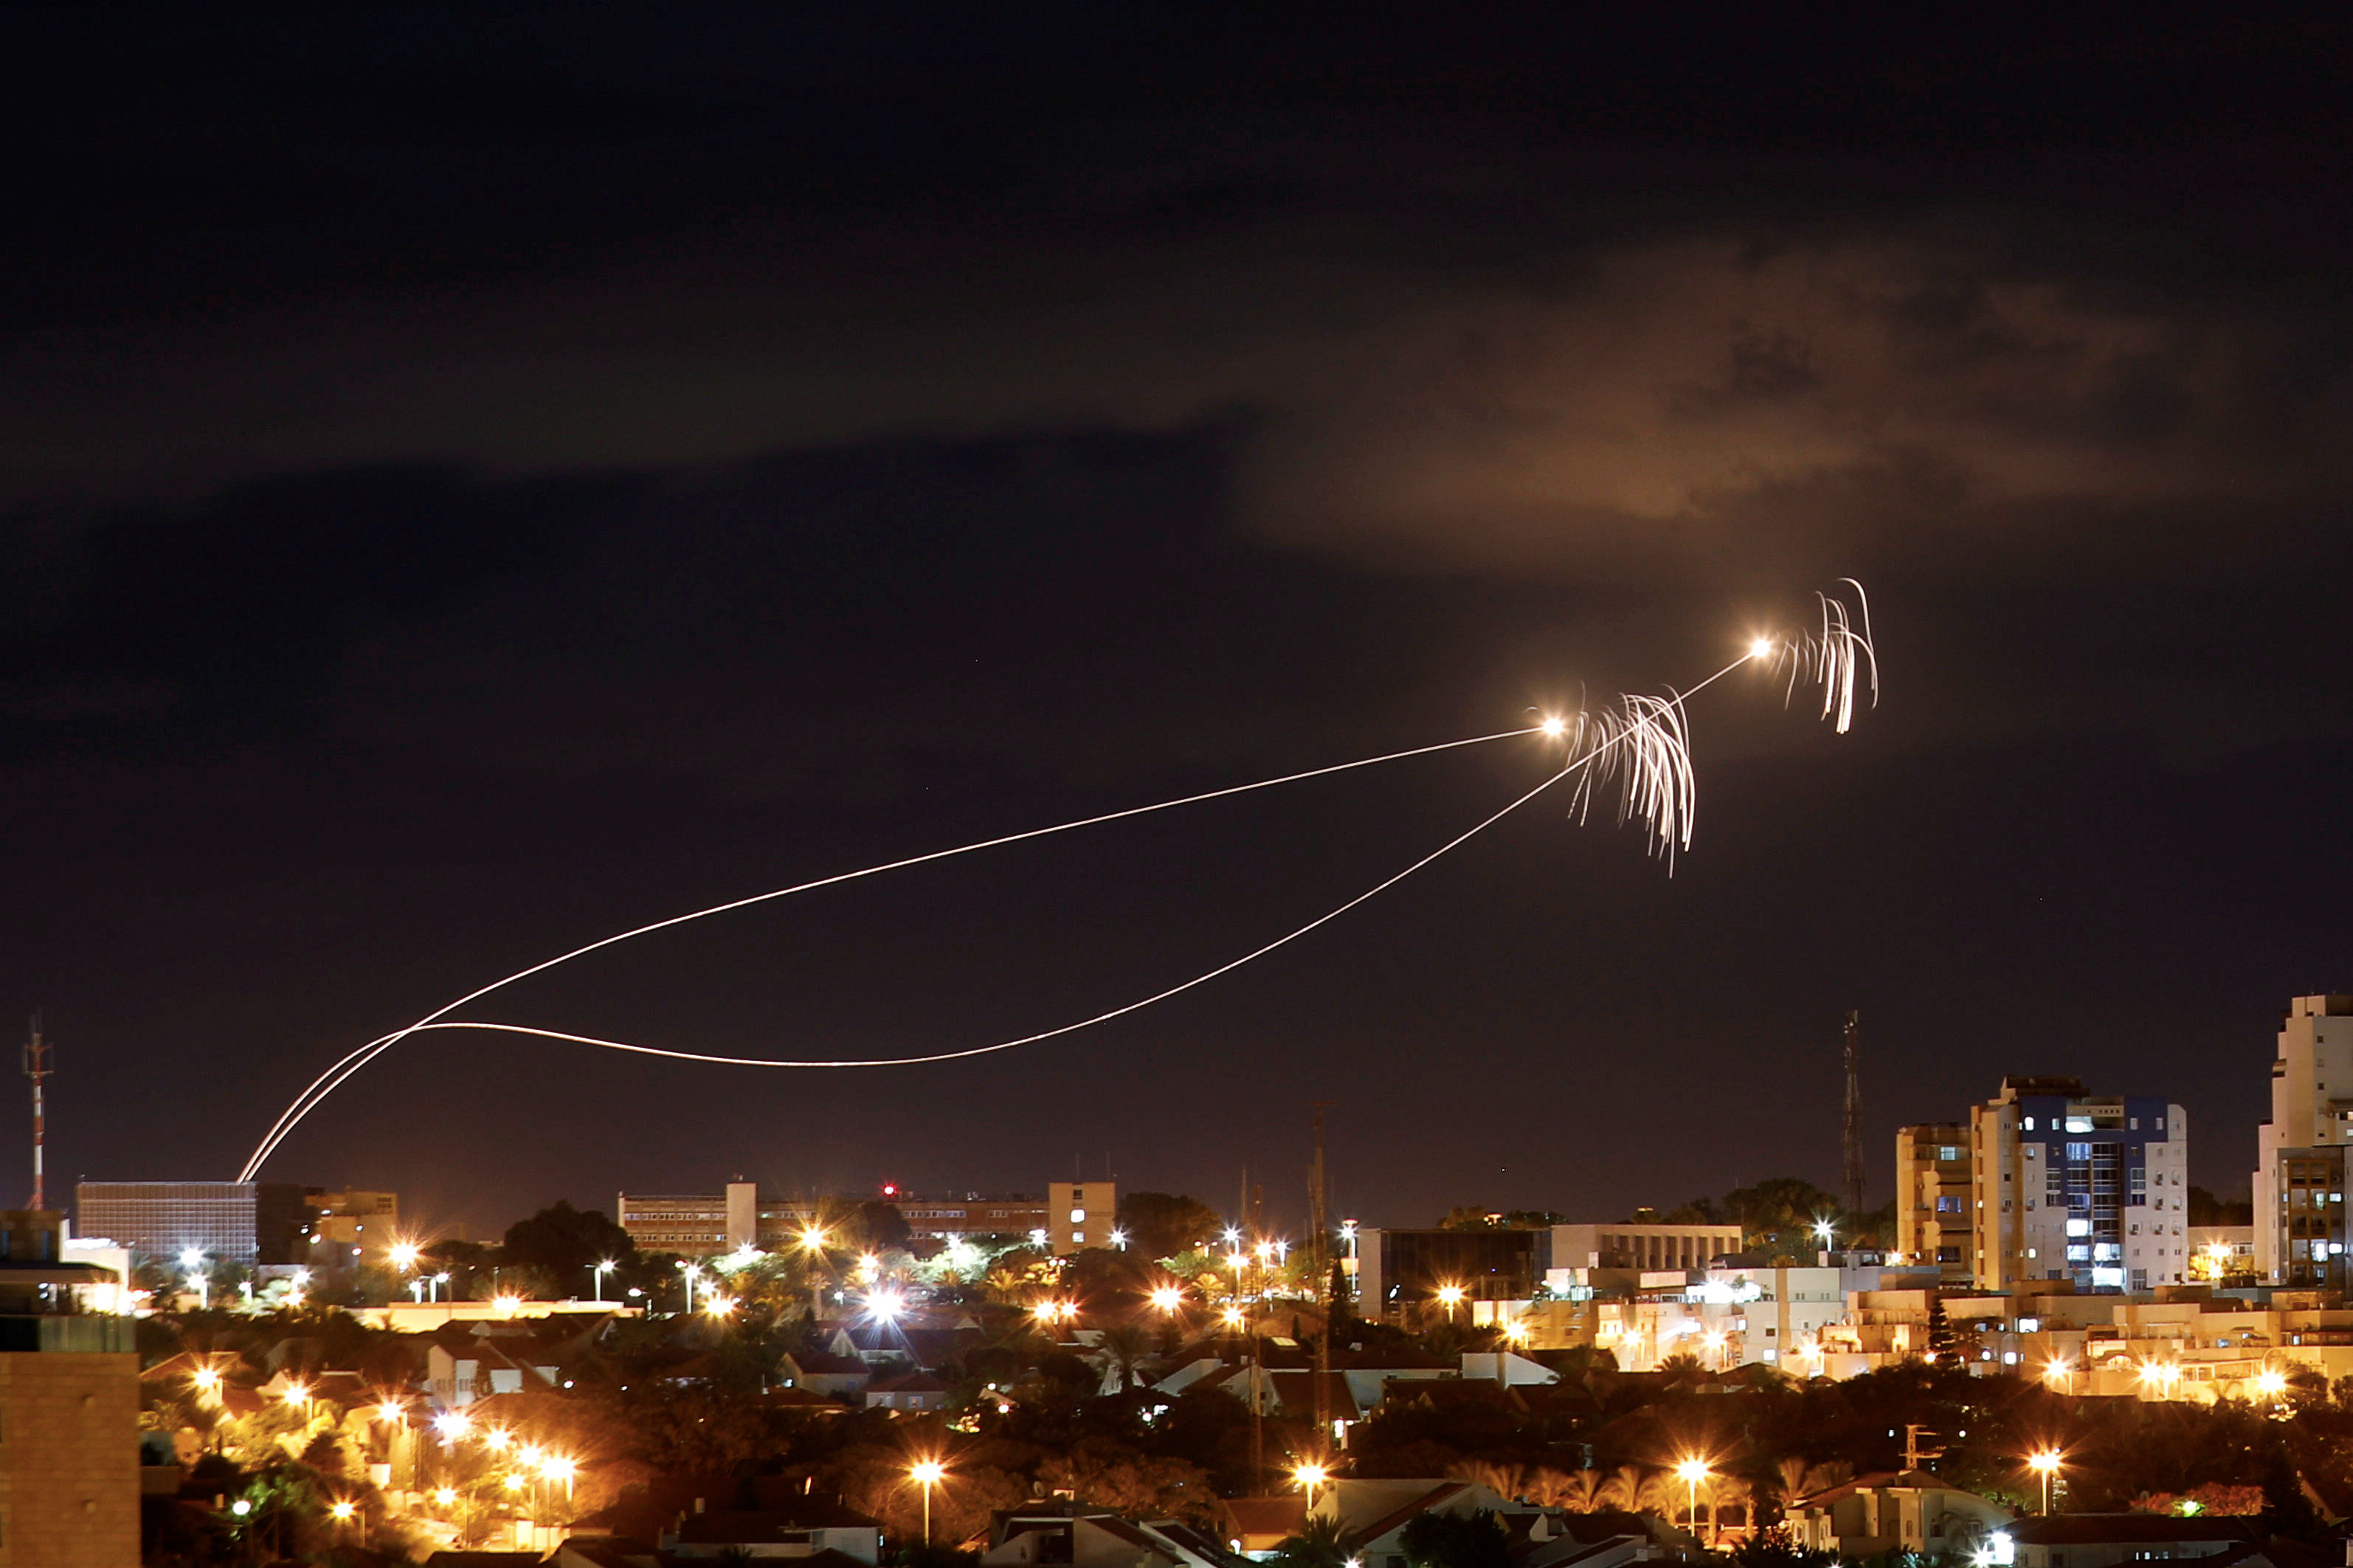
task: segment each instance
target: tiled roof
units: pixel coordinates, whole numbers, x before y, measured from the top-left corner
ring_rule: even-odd
[[[1468,1489],[1462,1482],[1445,1482],[1368,1525],[1348,1532],[1347,1538],[1352,1545],[1364,1545],[1378,1540],[1401,1527],[1419,1514],[1439,1507]]]
[[[1289,1537],[1303,1528],[1306,1515],[1306,1499],[1301,1493],[1284,1496],[1223,1499],[1222,1509],[1229,1527],[1229,1535]]]

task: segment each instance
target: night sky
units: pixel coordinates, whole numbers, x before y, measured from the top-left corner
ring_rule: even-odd
[[[1457,1202],[1610,1216],[1783,1173],[1838,1183],[1842,1016],[1862,1010],[1871,1202],[1886,1198],[1896,1124],[1960,1115],[2011,1072],[2064,1072],[2189,1108],[2195,1180],[2242,1186],[2285,998],[2353,984],[2348,770],[2353,759],[2353,326],[2347,27],[2147,8],[2101,22],[1594,16],[1448,9],[1425,26],[1268,8],[579,7],[16,12],[5,22],[19,132],[0,251],[0,1007],[49,1020],[52,1179],[227,1179],[297,1089],[340,1053],[509,971],[628,925],[870,862],[1395,748],[1518,727],[1529,710],[1697,680],[1846,574],[1871,589],[1885,701],[1844,738],[1745,674],[1696,701],[1697,837],[1670,877],[1635,832],[1533,806],[1382,898],[1255,966],[1115,1025],[973,1062],[860,1072],[758,1072],[446,1034],[407,1041],[305,1124],[266,1176],[397,1189],[412,1219],[493,1229],[543,1204],[756,1178],[777,1191],[1029,1189],[1077,1170],[1234,1205],[1246,1164],[1279,1215],[1302,1214],[1311,1102],[1328,1101],[1335,1207],[1374,1223],[1427,1224]],[[511,990],[469,1014],[722,1052],[871,1056],[951,1049],[1060,1024],[1166,986],[1282,933],[1429,851],[1543,776],[1544,749],[1516,740],[895,874],[646,941]],[[0,1159],[26,1172],[25,1085],[12,1078]]]

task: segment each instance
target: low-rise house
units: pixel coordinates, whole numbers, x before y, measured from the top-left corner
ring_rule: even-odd
[[[1070,1568],[1232,1568],[1232,1554],[1193,1528],[1167,1521],[1138,1521],[1107,1510],[1068,1502],[1048,1502],[994,1514],[987,1548],[980,1557],[984,1568],[1040,1568],[1045,1565],[1066,1565]]]
[[[2116,1513],[2113,1514],[2064,1514],[2021,1519],[2004,1527],[1993,1542],[1993,1561],[2014,1564],[2016,1568],[2108,1568],[2118,1563],[2211,1558],[2253,1546],[2258,1539],[2254,1520],[2230,1516]]]
[[[920,1412],[938,1411],[947,1407],[949,1386],[925,1371],[914,1370],[870,1383],[863,1396],[866,1407]]]
[[[1628,1564],[1667,1559],[1686,1560],[1697,1554],[1700,1543],[1683,1531],[1655,1517],[1613,1510],[1559,1514],[1548,1510],[1524,1516],[1505,1515],[1509,1552],[1514,1568],[1624,1568]]]
[[[697,1511],[683,1515],[658,1543],[661,1551],[678,1558],[712,1558],[735,1555],[804,1560],[804,1568],[847,1568],[852,1563],[872,1568],[879,1563],[881,1529],[879,1521],[833,1501],[801,1499],[789,1506],[754,1510]]]
[[[828,1397],[860,1399],[875,1377],[874,1369],[861,1358],[828,1352],[795,1351],[779,1358],[778,1374],[785,1387],[805,1389]]]
[[[524,1359],[536,1347],[522,1342],[512,1351],[487,1338],[474,1338],[454,1344],[434,1342],[427,1349],[427,1386],[435,1404],[447,1408],[462,1408],[490,1395],[553,1390],[560,1384],[560,1369],[552,1360]]]
[[[1863,1475],[1794,1501],[1786,1509],[1786,1518],[1798,1546],[1858,1560],[1899,1551],[1957,1560],[1971,1556],[2010,1522],[2010,1511],[2000,1504],[1948,1484],[1923,1470]]]
[[[1229,1552],[1260,1558],[1274,1551],[1281,1542],[1300,1533],[1307,1518],[1307,1500],[1303,1493],[1268,1497],[1249,1497],[1222,1500],[1220,1506],[1221,1525]]]

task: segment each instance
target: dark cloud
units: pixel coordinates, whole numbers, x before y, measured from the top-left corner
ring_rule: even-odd
[[[2191,1098],[2204,1175],[2228,1183],[2262,1078],[2216,1069],[2289,990],[2345,984],[2336,880],[2348,679],[2334,596],[2348,560],[2345,30],[2207,21],[1971,23],[1459,16],[1440,29],[1208,15],[685,12],[664,26],[523,8],[355,21],[312,11],[117,28],[67,12],[16,17],[27,112],[59,131],[0,235],[0,744],[17,884],[5,993],[48,1002],[90,1076],[59,1124],[77,1168],[227,1166],[314,1062],[504,966],[725,893],[1190,788],[1513,722],[1530,707],[1691,678],[1845,572],[1873,586],[1891,701],[1839,746],[1759,695],[1702,714],[1702,843],[1670,884],[1628,844],[1534,819],[1358,925],[1116,1035],[934,1077],[721,1083],[527,1047],[505,1057],[418,1047],[289,1158],[444,1203],[709,1179],[712,1149],[761,1151],[776,1180],[1028,1182],[1045,1144],[1220,1195],[1241,1161],[1293,1161],[1303,1101],[1342,1081],[1366,1201],[1630,1204],[1790,1167],[1828,1173],[1834,1021],[1859,1001],[1875,1027],[1874,1116],[1945,1114],[2006,1069],[2069,1067]],[[807,1037],[932,1044],[1060,1022],[1250,946],[1491,809],[1525,758],[1465,765],[856,898],[515,999],[545,1021],[749,1045]],[[1691,1053],[1674,1085],[1738,1136],[1664,1160],[1646,1126],[1584,1127],[1574,1106],[1657,1103],[1662,1041]],[[580,1137],[564,1147],[513,1106],[544,1098]],[[875,1148],[880,1105],[913,1152]]]

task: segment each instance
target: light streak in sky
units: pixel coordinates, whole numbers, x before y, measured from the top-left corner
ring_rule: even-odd
[[[1638,817],[1645,826],[1651,851],[1668,858],[1690,845],[1694,789],[1685,705],[1689,699],[1746,665],[1764,659],[1789,669],[1791,695],[1799,678],[1825,685],[1825,718],[1835,712],[1841,734],[1849,728],[1858,670],[1868,668],[1871,698],[1876,705],[1877,674],[1866,605],[1852,621],[1841,601],[1820,595],[1823,620],[1822,636],[1757,640],[1746,653],[1687,690],[1669,697],[1627,696],[1617,710],[1366,758],[1008,835],[807,881],[643,925],[588,943],[480,987],[400,1029],[357,1047],[313,1079],[280,1115],[246,1163],[237,1179],[249,1182],[288,1135],[336,1088],[405,1037],[427,1030],[460,1029],[519,1034],[669,1058],[734,1065],[809,1068],[918,1065],[987,1055],[1063,1036],[1116,1019],[1206,984],[1305,936],[1413,875],[1572,775],[1581,774],[1569,814],[1582,822],[1588,815],[1594,782],[1615,780],[1620,787],[1620,821]],[[999,846],[1398,760],[1531,734],[1567,740],[1569,761],[1530,790],[1407,867],[1300,927],[1219,966],[1134,1002],[1059,1026],[997,1043],[926,1055],[868,1060],[745,1058],[680,1050],[499,1022],[448,1019],[448,1014],[491,993],[591,952],[642,935],[807,891]]]
[[[239,1180],[248,1182],[287,1131],[308,1112],[310,1106],[358,1068],[408,1035],[484,995],[596,951],[653,932],[797,894],[934,861],[1120,820],[1401,760],[1542,732],[1540,724],[1351,761],[1002,836],[802,882],[636,927],[578,947],[487,984],[441,1007],[417,1023],[361,1046],[320,1076],[288,1107],[245,1167]]]
[[[1858,678],[1866,683],[1872,707],[1877,706],[1879,685],[1875,650],[1872,637],[1867,596],[1861,584],[1852,578],[1840,579],[1855,591],[1856,607],[1852,613],[1841,599],[1819,594],[1822,617],[1821,634],[1790,638],[1776,649],[1779,667],[1787,667],[1789,678],[1785,704],[1791,700],[1800,679],[1823,687],[1822,718],[1835,720],[1835,732],[1844,734],[1851,729]],[[1760,645],[1770,646],[1769,639],[1759,639]]]

